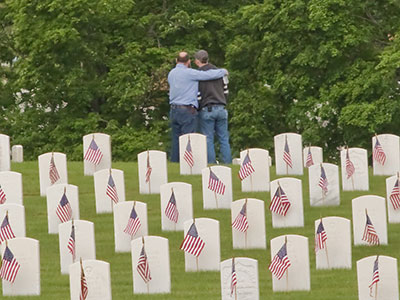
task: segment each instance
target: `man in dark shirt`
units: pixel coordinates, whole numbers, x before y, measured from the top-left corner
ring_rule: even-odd
[[[207,143],[208,163],[216,163],[216,155],[214,145],[214,135],[216,135],[220,145],[221,161],[225,164],[229,164],[232,162],[228,128],[228,113],[225,107],[227,103],[227,77],[219,79],[199,82],[199,124],[200,132],[207,136]],[[204,50],[199,50],[195,55],[195,62],[199,69],[205,71],[218,68],[208,62],[208,53]]]

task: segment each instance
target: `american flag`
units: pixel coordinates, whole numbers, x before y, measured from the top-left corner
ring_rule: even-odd
[[[384,165],[386,160],[386,156],[384,151],[380,143],[379,142],[378,138],[376,136],[376,142],[373,151],[373,160],[374,160],[383,166]]]
[[[56,214],[62,223],[69,221],[72,217],[72,209],[68,200],[65,191],[56,209]]]
[[[242,207],[242,208],[232,224],[232,228],[234,228],[241,232],[245,232],[247,231],[249,226],[247,218],[247,202],[245,202]]]
[[[60,178],[58,171],[56,167],[54,159],[54,155],[52,155],[50,161],[49,173],[49,177],[51,184],[52,185],[57,182]]]
[[[189,136],[188,140],[184,154],[184,159],[188,164],[191,167],[195,166],[194,165],[194,160],[193,153],[191,145],[190,137]]]
[[[148,261],[147,256],[145,252],[144,246],[143,244],[142,248],[137,265],[137,270],[140,276],[141,276],[145,283],[147,283],[152,279],[151,276]]]
[[[328,192],[328,182],[325,171],[322,165],[321,166],[321,174],[319,180],[319,184],[318,184],[321,188],[325,196]]]
[[[181,249],[197,257],[200,255],[205,245],[205,243],[199,236],[194,222],[189,229],[180,247],[180,249]]]
[[[272,273],[272,274],[278,278],[278,280],[281,279],[285,272],[291,265],[290,261],[287,255],[287,248],[286,241],[281,248],[276,255],[275,255],[268,268]]]
[[[314,165],[313,159],[311,151],[311,147],[308,148],[308,153],[306,159],[306,167],[310,167],[310,166]]]
[[[103,154],[100,149],[96,143],[94,139],[93,138],[85,154],[84,159],[96,165],[98,165],[100,162],[103,156]]]
[[[351,161],[349,157],[349,149],[347,149],[346,154],[346,160],[345,165],[346,163],[346,169],[347,179],[349,179],[354,174],[355,170],[354,164]]]
[[[169,200],[165,209],[165,213],[168,219],[176,223],[178,222],[179,214],[177,207],[177,205],[175,195],[173,191],[172,190],[171,196]]]
[[[366,215],[366,223],[362,240],[363,240],[369,243],[367,244],[374,245],[379,245],[379,238],[371,221],[367,213]]]
[[[150,181],[151,174],[152,172],[152,168],[150,164],[150,156],[148,151],[147,153],[147,164],[146,168],[145,181],[146,183]]]
[[[82,262],[81,260],[81,279],[80,286],[81,284],[80,296],[80,300],[86,300],[88,295],[88,287],[85,274],[83,269]]]
[[[75,236],[75,227],[72,223],[71,233],[68,242],[67,248],[71,254],[74,262],[75,260],[76,253]]]
[[[15,238],[15,234],[13,232],[9,222],[8,215],[7,213],[0,227],[0,244],[5,241],[10,239]]]
[[[133,205],[131,212],[128,222],[124,230],[125,233],[131,236],[134,236],[137,232],[141,226],[141,223],[139,218],[135,210],[135,208]]]
[[[1,184],[0,186],[0,204],[4,204],[6,200],[6,195],[4,191],[1,187]]]
[[[400,196],[399,183],[399,179],[396,179],[396,181],[389,198],[390,198],[392,204],[394,209],[396,210],[400,208]]]
[[[221,195],[224,195],[225,191],[225,185],[210,168],[210,172],[208,185],[208,189],[209,189],[212,191]]]
[[[116,186],[112,176],[110,172],[108,183],[106,189],[106,195],[116,204],[117,204],[119,200],[118,197]]]
[[[238,175],[241,181],[253,173],[255,172],[255,170],[252,165],[252,163],[249,156],[249,152],[248,151],[240,167]]]
[[[280,185],[278,185],[278,187],[273,197],[269,207],[270,211],[274,213],[279,214],[283,216],[286,216],[287,212],[290,208],[291,204],[288,198]]]
[[[8,246],[7,245],[2,259],[2,262],[0,270],[0,278],[1,278],[8,281],[12,283],[14,283],[16,277],[20,268],[20,265],[15,258]]]
[[[325,248],[326,245],[327,235],[322,222],[322,218],[317,228],[317,230],[315,236],[315,252],[324,248]]]
[[[287,166],[289,166],[291,168],[293,167],[292,160],[291,156],[290,151],[287,140],[287,137],[285,137],[285,142],[283,155],[283,159]]]
[[[371,284],[369,285],[370,291],[370,296],[372,296],[372,291],[375,284],[375,289],[377,284],[380,280],[379,275],[379,264],[378,260],[379,256],[377,256],[375,262],[374,262],[372,278]]]
[[[230,293],[231,297],[232,297],[236,290],[237,286],[237,275],[235,269],[235,261],[233,257],[232,259],[232,263],[231,280],[231,286],[230,284],[231,295]]]

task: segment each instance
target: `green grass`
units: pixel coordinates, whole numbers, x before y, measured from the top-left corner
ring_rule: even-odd
[[[240,182],[236,175],[239,166],[233,166],[233,200],[249,197],[256,198],[266,201],[265,209],[266,221],[267,250],[232,250],[232,243],[230,210],[203,210],[200,175],[188,176],[179,176],[179,165],[168,163],[168,182],[181,181],[192,184],[193,196],[194,217],[206,217],[220,220],[221,261],[234,256],[250,257],[258,260],[260,299],[320,299],[329,300],[338,299],[353,300],[358,299],[356,271],[355,261],[367,256],[379,254],[399,258],[400,238],[399,224],[388,224],[388,235],[389,245],[370,247],[364,246],[352,247],[352,270],[316,270],[314,248],[314,221],[321,216],[339,216],[351,219],[351,200],[361,195],[370,194],[385,196],[385,178],[370,175],[370,192],[341,192],[341,205],[337,207],[310,207],[308,192],[308,175],[295,177],[302,179],[305,223],[304,228],[295,228],[273,229],[271,223],[271,215],[268,209],[270,196],[268,192],[250,193],[241,193]],[[93,177],[83,175],[83,162],[68,162],[68,173],[69,183],[79,186],[80,212],[81,219],[91,221],[95,223],[96,253],[97,259],[109,262],[111,267],[112,299],[202,299],[220,299],[220,272],[195,272],[185,273],[184,254],[179,248],[183,236],[183,232],[161,232],[160,195],[140,195],[138,189],[137,163],[114,162],[113,168],[124,170],[125,176],[126,199],[147,202],[148,212],[149,234],[169,238],[171,274],[171,294],[157,295],[133,295],[133,289],[130,253],[114,253],[113,214],[96,214]],[[40,299],[70,299],[69,288],[69,276],[60,274],[58,235],[48,235],[46,198],[40,196],[37,162],[25,162],[20,164],[12,163],[12,170],[23,174],[24,203],[26,214],[27,237],[38,239],[40,243],[41,277],[41,294]],[[273,293],[271,275],[267,268],[270,260],[269,240],[283,234],[297,234],[309,237],[311,286],[311,292]],[[33,297],[7,297],[7,299],[30,299]],[[271,167],[271,180],[275,179],[275,169]]]

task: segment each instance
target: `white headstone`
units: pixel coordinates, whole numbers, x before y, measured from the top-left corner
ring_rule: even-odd
[[[381,300],[399,300],[398,279],[397,259],[389,256],[378,256],[378,263],[379,281],[371,286],[374,272],[374,267],[377,256],[368,256],[357,261],[358,296],[358,300],[368,300],[372,299]]]
[[[273,275],[272,276],[273,292],[281,291],[310,290],[310,272],[309,259],[308,238],[298,235],[287,235],[285,236],[279,236],[271,240],[271,261],[285,243],[285,237],[287,241],[286,247],[287,251],[287,256],[291,264],[287,270],[280,279]]]
[[[230,209],[232,200],[232,179],[231,168],[223,166],[214,166],[207,168],[202,169],[202,179],[203,201],[203,209]]]
[[[366,214],[367,214],[378,236],[379,240],[379,244],[385,245],[388,243],[387,234],[386,212],[385,201],[383,197],[372,195],[366,195],[352,199],[352,215],[353,225],[354,245],[368,245],[368,242],[363,240],[363,238],[365,231],[367,220]]]
[[[219,221],[213,219],[207,218],[195,218],[195,224],[199,238],[201,238],[205,244],[203,249],[198,257],[195,256],[185,251],[185,271],[218,271],[220,262],[220,238]],[[184,224],[184,238],[186,236],[193,223],[193,220],[187,220]]]
[[[165,152],[153,150],[148,151],[144,151],[138,154],[138,164],[139,186],[139,190],[141,194],[160,194],[160,186],[168,182],[167,167],[167,156]]]
[[[322,217],[322,223],[326,236],[325,247],[316,251],[316,269],[334,269],[338,268],[351,269],[352,265],[351,252],[351,237],[350,220],[340,217]],[[321,219],[315,220],[315,237],[317,234],[317,230],[321,223]]]
[[[4,201],[4,204],[9,204],[13,203],[16,204],[23,205],[23,197],[22,178],[22,174],[17,172],[9,171],[2,171],[0,174],[0,193],[4,194],[0,198],[5,197],[0,203]]]
[[[304,167],[308,167],[307,166],[308,157],[310,156],[310,163],[312,165],[317,165],[323,162],[323,151],[321,147],[315,146],[308,146],[303,148],[303,161]]]
[[[59,207],[64,209],[60,211],[65,211],[68,209],[67,206],[59,204],[65,193],[66,197],[71,208],[72,214],[72,218],[70,219],[78,220],[80,219],[79,208],[78,187],[74,185],[66,184],[59,184],[51,186],[47,190],[47,204],[48,226],[48,232],[51,234],[58,234],[59,224],[63,223],[57,215],[57,208]]]
[[[229,259],[225,260],[220,263],[221,291],[222,300],[230,300],[234,299],[241,300],[258,300],[259,298],[258,264],[257,260],[249,258],[243,257],[236,257],[233,259]],[[232,267],[232,261],[234,261],[234,265],[236,276],[237,283],[236,284],[236,288],[234,292],[231,297],[231,289]]]
[[[368,160],[367,155],[367,150],[360,148],[348,148],[348,160],[347,157],[347,149],[342,149],[340,154],[341,156],[341,166],[342,186],[344,191],[364,190],[365,191],[369,190]]]
[[[12,156],[12,161],[18,163],[24,162],[23,161],[23,146],[21,145],[13,145],[11,149]]]
[[[338,166],[333,164],[327,163],[322,163],[322,164],[309,167],[309,183],[310,205],[313,206],[320,206],[339,205],[340,203],[339,183]],[[326,182],[323,178],[325,173]]]
[[[400,200],[399,183],[395,186],[398,179],[398,175],[393,175],[395,176],[388,177],[386,180],[386,198],[388,214],[388,222],[391,223],[400,223]]]
[[[84,136],[83,139],[84,175],[93,175],[97,171],[104,169],[111,169],[111,143],[110,136],[106,134],[100,133],[93,133]],[[96,147],[89,148],[93,140]],[[84,159],[86,155],[88,159]],[[92,150],[92,148],[97,150]],[[94,158],[98,157],[98,159]]]
[[[193,133],[188,134],[184,134],[179,137],[180,169],[180,174],[183,175],[201,174],[202,169],[207,168],[207,157],[206,136],[201,134]]]
[[[272,224],[274,228],[285,227],[303,227],[304,225],[303,203],[302,192],[302,183],[300,179],[292,178],[280,178],[271,182],[271,201],[269,205],[272,216]],[[285,205],[280,205],[285,195],[290,203],[290,205],[285,214],[284,211],[286,210]],[[277,212],[272,212],[271,208],[272,209]],[[271,204],[274,200],[274,205]],[[279,191],[278,189],[279,185],[280,187]]]
[[[43,154],[38,157],[39,169],[40,191],[41,196],[46,196],[46,192],[47,188],[55,184],[68,184],[67,163],[67,159],[66,154],[57,152],[51,152]],[[53,156],[54,166],[51,162]],[[51,178],[53,178],[53,184]]]
[[[246,215],[248,227],[247,231],[243,231],[232,227],[232,233],[233,249],[266,249],[266,241],[265,220],[265,216],[264,201],[251,198],[246,199],[242,199],[232,202],[231,215],[231,224],[233,224],[239,215],[245,204]]]
[[[399,136],[391,134],[381,134],[376,136],[372,137],[372,153],[374,153],[376,148],[378,154],[379,153],[384,154],[385,159],[380,161],[382,162],[380,164],[376,159],[372,159],[373,167],[373,175],[392,175],[399,171],[400,157],[399,140]],[[376,143],[378,138],[379,144]],[[377,156],[382,157],[381,154]],[[378,145],[380,144],[380,148]]]
[[[233,158],[232,160],[232,164],[235,165],[240,165],[241,163],[241,159],[239,158]]]
[[[244,166],[251,166],[254,171],[251,173],[241,181],[242,192],[246,192],[269,191],[270,172],[269,167],[269,152],[264,149],[252,148],[240,152],[241,164],[240,169],[245,170],[247,169]],[[246,160],[247,155],[250,161],[246,163],[247,159]]]
[[[68,274],[70,265],[80,260],[80,258],[85,259],[96,259],[96,254],[95,239],[94,226],[93,222],[82,220],[74,220],[74,235],[75,239],[71,238],[72,232],[72,221],[65,222],[59,225],[59,246],[60,256],[61,274]],[[75,256],[72,255],[68,246],[74,239],[75,243]],[[70,249],[73,249],[72,245]]]
[[[86,281],[88,293],[86,300],[112,300],[111,285],[110,268],[110,264],[106,262],[98,260],[83,260],[82,264]],[[80,299],[81,283],[81,266],[79,261],[75,263],[70,265],[69,273],[70,285],[70,290],[71,300]]]
[[[8,241],[8,247],[14,256],[20,267],[13,283],[2,279],[3,296],[40,295],[41,291],[40,286],[40,262],[39,241],[34,239],[22,237],[19,237]],[[3,256],[6,246],[4,242],[0,247],[2,256]]]
[[[160,188],[161,222],[163,232],[164,231],[182,231],[184,227],[184,222],[193,219],[192,187],[190,184],[182,182],[173,182],[162,185]],[[175,200],[175,209],[174,206],[174,198]]]
[[[282,133],[274,137],[275,156],[276,174],[279,175],[303,175],[303,167],[302,138],[300,134],[292,133]]]
[[[96,213],[108,213],[113,211],[113,207],[118,203],[125,201],[125,192],[124,173],[122,170],[114,169],[104,169],[93,173],[94,181],[96,204]]]
[[[0,134],[0,172],[3,171],[10,171],[10,140],[9,136],[2,134]]]
[[[114,229],[115,251],[118,252],[130,252],[131,248],[131,241],[136,238],[148,235],[148,227],[147,208],[147,204],[143,202],[133,201],[127,201],[116,204],[114,208]],[[134,212],[132,212],[133,206],[134,208]]]
[[[0,226],[3,221],[4,221],[6,214],[8,214],[8,221],[10,225],[11,229],[14,234],[15,237],[25,237],[26,235],[25,209],[24,206],[17,204],[2,204],[4,205],[0,205]],[[1,236],[0,238],[0,244],[1,242]]]
[[[131,242],[132,271],[133,273],[133,292],[136,294],[144,294],[171,293],[171,280],[170,267],[169,250],[168,239],[156,236],[147,236],[143,238],[137,238]],[[139,259],[143,246],[143,240],[144,242],[144,247],[147,258],[151,279],[147,284],[138,272],[137,268]]]

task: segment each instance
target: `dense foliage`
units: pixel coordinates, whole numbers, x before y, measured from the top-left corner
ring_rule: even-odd
[[[230,69],[230,131],[234,154],[247,147],[260,147],[273,150],[273,135],[290,131],[302,133],[304,142],[324,147],[333,160],[336,154],[336,147],[344,144],[370,148],[370,138],[375,133],[399,133],[400,127],[399,118],[394,117],[399,113],[400,47],[400,4],[396,1],[324,0],[264,1],[178,1],[156,0],[144,1],[116,0],[112,1],[76,0],[67,1],[53,0],[0,0],[0,77],[0,132],[10,135],[13,144],[23,144],[28,159],[48,151],[63,151],[72,159],[80,159],[82,155],[82,136],[91,132],[103,132],[112,135],[113,157],[118,160],[134,160],[137,153],[147,148],[168,150],[169,144],[167,74],[178,51],[184,49],[192,53],[199,48],[208,49],[212,62]]]

